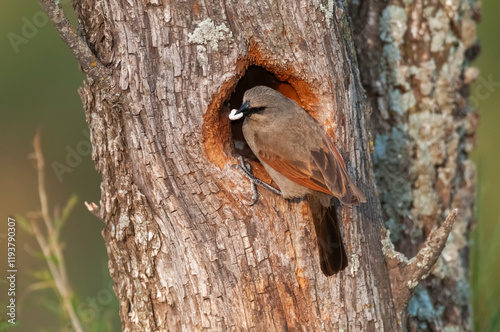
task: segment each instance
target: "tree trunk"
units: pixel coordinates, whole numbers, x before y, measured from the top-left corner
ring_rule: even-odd
[[[409,320],[407,326],[410,331],[468,331],[472,329],[469,287],[469,231],[475,222],[473,213],[476,179],[475,167],[468,155],[474,146],[478,114],[468,102],[470,84],[477,79],[478,69],[469,66],[480,50],[476,38],[476,23],[480,18],[480,1],[434,1],[420,0],[393,2],[388,7],[385,1],[367,0],[352,4],[350,8],[362,79],[372,111],[370,115],[371,133],[374,138],[374,176],[386,226],[397,249],[409,258],[413,257],[429,234],[452,207],[460,209],[457,221],[441,257],[429,276],[417,287],[408,307]]]
[[[89,77],[80,91],[91,133],[95,164],[102,177],[100,208],[88,205],[107,224],[103,232],[109,256],[109,267],[119,301],[123,331],[253,330],[258,331],[392,331],[421,328],[413,318],[406,324],[406,305],[412,290],[438,258],[456,215],[454,211],[437,231],[430,233],[451,208],[460,207],[458,228],[431,280],[418,288],[417,302],[430,293],[435,311],[428,326],[437,329],[452,323],[462,329],[469,329],[468,294],[449,294],[467,283],[466,239],[473,200],[474,173],[467,154],[474,131],[463,95],[465,53],[474,38],[463,36],[464,21],[455,22],[454,12],[465,16],[462,3],[450,9],[435,1],[423,10],[419,0],[405,1],[406,7],[390,7],[388,15],[379,2],[367,0],[353,6],[355,23],[361,33],[351,34],[347,5],[341,1],[193,1],[148,0],[132,1],[74,0],[84,42],[70,30],[52,0],[40,0]],[[313,222],[306,201],[287,201],[262,190],[258,205],[246,206],[252,195],[249,181],[232,164],[239,163],[238,155],[248,155],[241,138],[241,128],[228,122],[229,109],[240,105],[243,91],[254,85],[268,85],[295,99],[323,125],[343,155],[350,174],[369,200],[359,208],[337,207],[350,262],[348,268],[334,277],[324,277],[319,267]],[[417,29],[431,30],[430,40],[419,41],[410,28],[402,32],[409,46],[401,38],[401,24],[413,27],[410,12],[414,6],[425,12],[424,21],[435,15],[447,34],[462,33],[452,41],[440,40],[430,24],[416,21]],[[399,250],[416,259],[408,262],[402,255],[394,251],[384,232],[383,221],[388,222]],[[365,99],[357,62],[359,58],[369,99]],[[257,176],[269,179],[262,166],[252,161]],[[425,45],[427,57],[411,47]],[[447,296],[441,312],[435,301]],[[392,56],[398,47],[401,53],[395,64]],[[446,46],[446,50],[432,51],[437,44]],[[383,25],[378,39],[379,17]],[[417,251],[425,238],[425,250]],[[371,162],[375,141],[375,164]],[[399,15],[394,25],[392,13]],[[406,231],[393,231],[402,225]],[[359,50],[357,60],[354,40]]]

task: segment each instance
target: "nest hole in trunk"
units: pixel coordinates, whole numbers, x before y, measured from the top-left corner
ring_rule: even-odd
[[[209,160],[222,169],[229,163],[233,164],[239,162],[236,158],[241,155],[251,162],[256,176],[267,182],[271,179],[247,144],[243,136],[242,129],[243,120],[231,121],[228,116],[232,108],[238,109],[242,104],[245,91],[259,85],[268,86],[278,91],[287,97],[294,100],[302,107],[304,106],[300,98],[309,100],[311,96],[309,86],[303,81],[287,73],[277,75],[260,66],[251,65],[246,68],[240,67],[241,71],[239,75],[235,75],[233,80],[227,81],[212,101],[204,117],[203,132],[204,148]],[[300,89],[299,94],[296,88]]]
[[[294,100],[303,107],[296,91],[290,83],[278,79],[275,75],[261,67],[257,66],[250,66],[243,77],[238,82],[233,93],[232,93],[228,102],[228,109],[224,109],[223,113],[227,116],[231,109],[238,109],[241,105],[243,101],[243,96],[246,91],[256,86],[262,85],[270,87],[278,91],[289,98]],[[250,149],[243,136],[242,130],[242,126],[244,119],[242,119],[235,121],[230,121],[231,136],[233,144],[232,148],[234,153],[245,157],[252,161],[258,162],[257,158]]]

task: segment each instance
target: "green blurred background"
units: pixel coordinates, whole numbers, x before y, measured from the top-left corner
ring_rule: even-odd
[[[86,210],[83,201],[100,202],[100,175],[96,172],[89,154],[82,156],[82,161],[69,172],[63,173],[61,182],[50,165],[55,161],[65,165],[68,151],[77,150],[80,143],[90,141],[83,132],[88,131],[81,102],[77,90],[82,84],[84,77],[79,70],[76,61],[48,22],[44,24],[42,9],[37,1],[1,0],[0,5],[0,177],[1,197],[0,202],[0,253],[0,279],[5,280],[6,263],[5,259],[6,247],[5,238],[7,217],[40,209],[37,187],[37,178],[33,162],[27,156],[33,152],[32,141],[37,127],[43,128],[42,142],[46,165],[46,182],[50,206],[64,206],[71,195],[77,194],[79,201],[63,231],[64,251],[69,278],[81,306],[82,318],[88,327],[98,320],[112,321],[113,325],[112,331],[120,331],[118,305],[112,289],[112,283],[107,266],[107,255],[101,234],[104,224]],[[17,233],[17,300],[23,302],[17,309],[19,326],[13,329],[20,331],[59,331],[61,324],[57,314],[57,298],[51,290],[26,293],[25,289],[34,283],[34,272],[46,266],[45,262],[29,254],[39,250],[38,243],[18,226]],[[1,318],[5,318],[5,307],[7,295],[5,284],[0,283]],[[17,51],[11,44],[12,34],[30,36],[17,45]],[[26,21],[34,23],[35,30],[23,30]]]
[[[90,155],[83,156],[82,161],[69,172],[63,174],[61,182],[51,167],[54,161],[65,165],[68,151],[75,150],[82,141],[89,141],[85,134],[87,127],[77,90],[84,78],[78,69],[76,61],[63,44],[50,24],[44,22],[38,1],[3,0],[0,4],[0,153],[1,223],[0,230],[1,252],[6,253],[6,217],[39,210],[35,168],[27,156],[33,151],[32,140],[37,127],[41,126],[43,133],[42,142],[47,165],[46,176],[50,206],[62,206],[73,193],[79,197],[79,202],[63,233],[66,262],[70,279],[79,301],[92,310],[87,311],[86,321],[102,319],[112,322],[114,331],[120,330],[117,300],[102,297],[111,293],[111,281],[107,267],[107,257],[101,234],[103,224],[85,209],[83,201],[100,201],[100,175],[95,171]],[[483,21],[477,28],[483,51],[474,65],[480,68],[482,78],[496,83],[485,97],[484,83],[476,83],[470,92],[480,109],[481,125],[478,131],[478,145],[473,154],[479,173],[477,212],[480,221],[473,237],[471,286],[473,291],[474,321],[477,331],[500,331],[500,264],[496,264],[496,258],[500,251],[500,211],[497,207],[500,182],[500,154],[497,149],[500,144],[500,112],[496,110],[500,100],[500,44],[496,39],[500,33],[500,0],[483,0]],[[17,278],[18,301],[23,300],[18,312],[19,331],[57,331],[62,323],[54,312],[57,299],[50,290],[27,293],[22,291],[34,282],[33,272],[45,266],[44,261],[34,258],[31,253],[39,249],[34,239],[18,228],[17,237],[17,263],[19,267]],[[5,309],[6,297],[5,284],[0,283],[0,305]],[[27,37],[14,47],[10,40],[24,33]],[[39,24],[34,29],[23,31],[26,21]],[[2,254],[0,270],[6,271],[5,261]],[[0,280],[6,280],[3,271]]]

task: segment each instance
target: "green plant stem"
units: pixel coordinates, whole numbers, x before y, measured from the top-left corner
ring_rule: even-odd
[[[58,234],[57,230],[54,226],[49,212],[48,201],[45,187],[44,168],[44,160],[41,145],[41,132],[39,129],[34,138],[34,146],[38,175],[38,190],[41,204],[42,218],[47,229],[47,240],[44,236],[38,224],[37,219],[33,218],[30,220],[33,232],[44,255],[50,271],[55,282],[56,290],[59,294],[62,300],[63,307],[70,319],[76,332],[83,332],[83,329],[74,309],[71,299],[72,291],[69,285],[61,247],[58,238]],[[55,257],[57,264],[53,261]]]

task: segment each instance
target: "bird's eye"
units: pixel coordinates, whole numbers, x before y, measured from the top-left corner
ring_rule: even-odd
[[[264,106],[260,106],[262,107],[255,107],[251,109],[252,113],[259,112],[264,110],[267,108]]]
[[[260,106],[262,107],[253,107],[247,108],[245,112],[245,116],[251,116],[252,114],[259,113],[267,108],[264,106]]]

